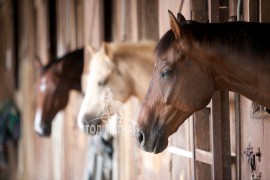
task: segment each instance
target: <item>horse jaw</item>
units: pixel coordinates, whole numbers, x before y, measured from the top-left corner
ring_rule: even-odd
[[[41,136],[50,136],[51,132],[51,123],[44,123],[42,120],[42,113],[43,113],[41,109],[37,109],[34,122],[34,128],[37,134]]]

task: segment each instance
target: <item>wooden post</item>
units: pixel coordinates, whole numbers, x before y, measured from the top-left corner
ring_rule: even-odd
[[[32,63],[34,59],[34,49],[35,44],[34,37],[34,21],[33,4],[31,0],[23,0],[19,2],[19,21],[18,19],[20,29],[19,42],[17,42],[19,47],[20,71],[19,78],[20,76],[20,88],[19,86],[20,99],[17,99],[18,104],[21,111],[22,128],[22,136],[20,146],[19,169],[19,177],[22,177],[22,179],[32,179],[35,168],[34,166],[33,145],[33,138],[32,134],[33,128],[32,119],[34,119],[34,115],[32,107],[34,90],[32,85],[34,84],[33,75]]]
[[[213,154],[213,178],[216,179],[222,179],[224,180],[231,179],[231,159],[230,136],[230,132],[229,109],[229,101],[228,92],[220,91],[222,92],[216,92],[213,97],[212,102],[212,116],[211,120],[212,128],[211,128],[213,133],[212,136],[212,149],[211,147]]]

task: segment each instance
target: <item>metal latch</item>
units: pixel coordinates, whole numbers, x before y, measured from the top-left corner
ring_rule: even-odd
[[[250,143],[249,144],[245,151],[244,150],[244,154],[248,157],[248,163],[250,166],[252,173],[251,171],[252,175],[252,179],[255,180],[260,180],[261,176],[262,173],[258,173],[258,176],[256,172],[255,173],[256,167],[256,157],[258,157],[258,161],[261,162],[261,152],[259,147],[258,150],[258,151],[254,153],[253,150],[253,148]]]

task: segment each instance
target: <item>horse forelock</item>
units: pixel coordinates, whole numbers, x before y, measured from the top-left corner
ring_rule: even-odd
[[[70,52],[59,58],[51,59],[48,64],[42,67],[41,70],[41,74],[44,74],[45,73],[50,69],[57,66],[59,63],[70,60],[73,61],[83,62],[83,58],[78,57],[81,56],[83,56],[84,50],[82,49],[77,49],[77,50]]]
[[[173,43],[176,41],[174,34],[172,30],[170,30],[166,32],[160,40],[157,45],[155,49],[155,53],[157,57],[159,57],[166,53],[170,48],[172,48]]]

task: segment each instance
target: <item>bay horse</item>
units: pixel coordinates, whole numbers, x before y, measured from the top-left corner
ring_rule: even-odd
[[[146,94],[154,64],[154,57],[153,53],[156,43],[149,41],[144,42],[134,43],[125,42],[127,43],[103,43],[99,51],[95,52],[93,55],[89,65],[89,71],[90,73],[87,82],[87,86],[85,94],[78,117],[78,125],[80,128],[85,130],[85,126],[88,125],[93,126],[102,124],[101,117],[104,112],[100,105],[103,100],[102,98],[106,97],[108,92],[112,93],[113,99],[121,102],[121,103],[125,103],[132,95],[143,101],[145,94]]]
[[[236,92],[256,102],[269,108],[270,102],[270,24],[242,22],[214,23],[204,24],[192,21],[186,21],[183,15],[179,14],[177,18],[169,11],[170,24],[171,28],[160,40],[155,48],[156,63],[149,88],[146,96],[143,102],[138,120],[138,134],[137,139],[141,148],[148,152],[159,153],[163,151],[168,145],[168,137],[174,133],[185,120],[195,112],[202,109],[208,105],[215,91],[224,90]]]
[[[74,51],[67,54],[60,58],[51,60],[46,66],[42,66],[40,61],[37,57],[37,63],[39,67],[39,77],[37,83],[37,103],[34,126],[36,133],[42,136],[50,136],[51,132],[51,125],[54,118],[57,112],[65,108],[68,102],[69,91],[73,89],[74,90],[81,91],[81,76],[83,71],[83,67],[84,61],[83,62],[84,53],[84,49],[79,49]]]

